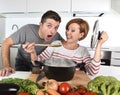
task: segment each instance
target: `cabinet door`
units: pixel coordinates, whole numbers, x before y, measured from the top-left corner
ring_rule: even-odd
[[[111,7],[115,10],[119,12],[120,12],[120,0],[111,0]]]
[[[48,10],[52,10],[60,12],[69,12],[70,10],[70,0],[28,0],[27,5],[28,12],[44,12]]]
[[[0,0],[0,13],[4,13],[13,12],[25,12],[26,10],[26,0]]]
[[[113,51],[112,54],[111,61],[111,65],[120,65],[120,51]]]
[[[110,0],[72,0],[72,11],[75,12],[75,11],[80,12],[80,11],[83,12],[100,12],[103,11],[101,12],[105,11],[109,11],[110,9],[110,5],[111,7],[110,3],[111,5]]]

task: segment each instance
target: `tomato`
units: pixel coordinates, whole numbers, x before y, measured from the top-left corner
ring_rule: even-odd
[[[78,88],[76,92],[78,92],[80,94],[84,94],[88,91],[87,90],[85,87],[81,87],[79,88]]]
[[[99,95],[97,93],[93,92],[86,92],[86,93],[82,95]]]
[[[21,92],[17,95],[31,95],[27,92]]]
[[[80,95],[82,94],[78,94],[80,93],[69,91],[71,92],[69,92],[65,95]]]
[[[71,90],[71,87],[69,83],[65,82],[64,82],[60,84],[58,88],[58,92],[64,95],[65,94]]]

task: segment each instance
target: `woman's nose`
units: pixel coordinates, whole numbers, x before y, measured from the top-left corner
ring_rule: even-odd
[[[68,31],[66,31],[66,34],[70,34],[71,33],[68,29]]]

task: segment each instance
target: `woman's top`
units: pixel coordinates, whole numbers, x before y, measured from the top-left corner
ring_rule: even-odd
[[[88,74],[93,75],[97,74],[99,70],[100,66],[100,64],[101,62],[96,63],[98,62],[96,62],[91,58],[89,53],[86,47],[78,45],[80,46],[76,49],[72,50],[67,49],[62,46],[58,47],[49,47],[44,50],[39,56],[38,54],[38,61],[41,61],[42,62],[47,59],[51,57],[55,57],[59,58],[70,59],[74,61],[78,64],[85,63],[85,68]]]

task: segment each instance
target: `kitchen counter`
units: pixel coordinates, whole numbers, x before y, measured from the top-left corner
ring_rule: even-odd
[[[18,78],[27,79],[31,73],[31,72],[18,71],[15,72],[15,73],[8,76],[2,77],[0,77],[0,80],[7,78]]]
[[[95,77],[100,75],[109,76],[113,76],[117,78],[119,81],[120,79],[120,72],[119,74],[120,70],[120,67],[118,66],[105,66],[101,65],[101,67],[99,73],[93,77],[94,76],[88,76],[92,79],[95,78]],[[18,78],[27,79],[31,73],[32,72],[28,72],[16,71],[15,73],[10,75],[11,76],[5,77],[0,77],[0,80],[6,78]]]

